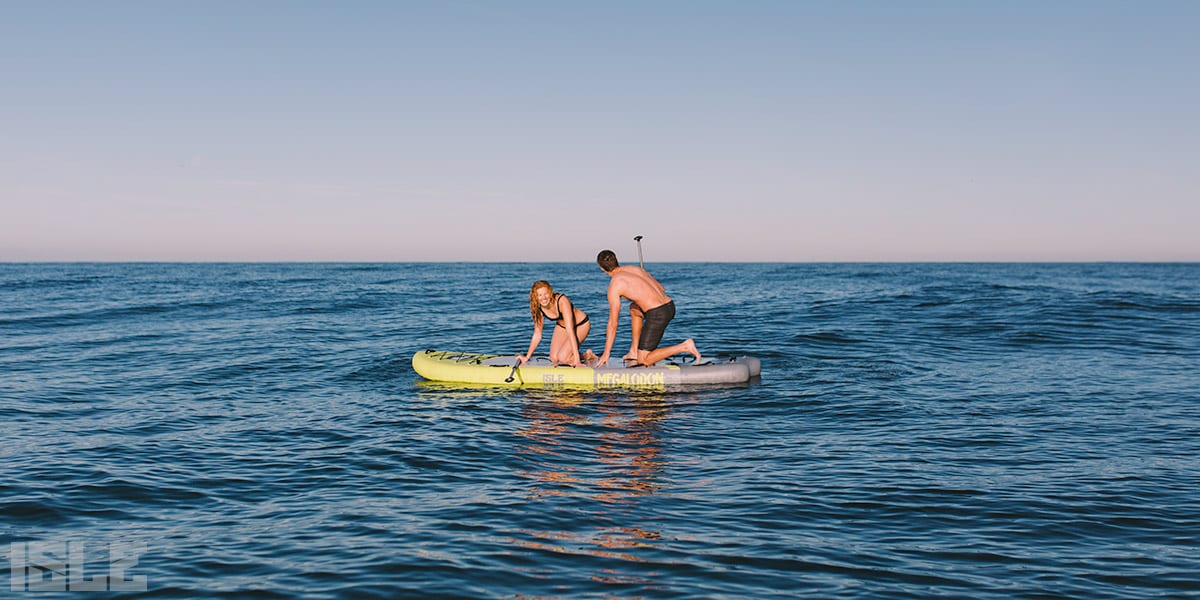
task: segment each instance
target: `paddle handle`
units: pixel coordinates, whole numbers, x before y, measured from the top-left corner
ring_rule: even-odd
[[[639,266],[644,268],[644,263],[642,251],[641,242],[643,236],[639,235],[633,237],[637,245],[638,254],[639,258]]]

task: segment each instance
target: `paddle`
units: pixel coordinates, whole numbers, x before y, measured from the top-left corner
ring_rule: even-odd
[[[638,235],[633,238],[637,245],[638,254],[639,258],[639,266],[644,269],[644,263],[642,249],[641,245],[642,235]],[[627,364],[631,362],[636,362],[636,358],[632,359],[628,358],[623,358],[623,362]]]
[[[521,361],[517,360],[514,364],[510,373],[506,379],[505,378],[505,383],[512,383],[514,380],[514,376]]]

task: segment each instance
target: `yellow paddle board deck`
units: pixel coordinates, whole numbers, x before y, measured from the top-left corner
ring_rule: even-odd
[[[602,368],[554,366],[546,358],[536,358],[523,366],[516,366],[516,358],[512,355],[481,354],[449,351],[423,350],[413,356],[412,365],[415,372],[430,381],[488,386],[515,387],[623,388],[662,389],[679,385],[709,385],[745,383],[761,374],[760,361],[751,357],[740,357],[696,364],[661,362],[653,367],[629,367],[621,365],[610,365]]]

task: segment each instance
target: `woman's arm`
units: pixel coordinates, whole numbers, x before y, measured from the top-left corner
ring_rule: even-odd
[[[542,325],[535,322],[530,345],[527,353],[523,356],[518,356],[517,359],[520,365],[529,361],[532,357],[541,340],[543,327]]]

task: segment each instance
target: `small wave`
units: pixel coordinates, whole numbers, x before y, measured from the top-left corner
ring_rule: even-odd
[[[18,326],[32,328],[53,328],[82,325],[103,324],[113,321],[123,321],[148,316],[162,315],[190,311],[208,312],[227,308],[235,304],[233,301],[194,301],[196,302],[154,303],[80,309],[55,313],[0,318],[0,325]]]
[[[865,340],[834,332],[820,332],[809,334],[800,334],[793,336],[793,340],[800,342],[813,342],[819,344],[833,344],[837,345],[844,344],[860,344],[865,342]]]
[[[70,521],[71,516],[68,510],[60,508],[59,504],[50,498],[42,498],[34,500],[10,499],[0,500],[0,513],[13,522],[20,523],[27,527],[35,527],[49,525],[56,527]]]

